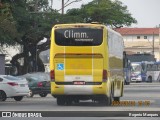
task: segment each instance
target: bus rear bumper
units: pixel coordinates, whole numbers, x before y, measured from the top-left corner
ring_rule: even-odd
[[[51,94],[54,95],[96,95],[98,94],[103,95],[107,95],[107,89],[108,91],[107,84],[105,83],[100,84],[102,85],[58,85],[54,83],[56,82],[51,82]]]

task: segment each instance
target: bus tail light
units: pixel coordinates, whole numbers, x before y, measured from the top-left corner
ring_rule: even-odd
[[[103,70],[103,82],[106,82],[107,80],[107,70]]]
[[[51,69],[50,74],[51,81],[54,81],[55,79],[55,73],[53,69],[52,71]]]

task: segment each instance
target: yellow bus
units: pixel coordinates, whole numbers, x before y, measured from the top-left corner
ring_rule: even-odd
[[[98,24],[94,24],[80,23],[78,24],[61,24],[55,25],[52,29],[51,35],[50,54],[50,66],[51,88],[51,93],[57,100],[57,105],[63,105],[67,104],[68,105],[74,103],[79,103],[80,100],[90,100],[95,101],[100,103],[104,105],[111,105],[113,100],[118,101],[123,95],[124,78],[123,71],[123,46],[124,48],[122,36],[118,33],[108,28],[104,25]]]

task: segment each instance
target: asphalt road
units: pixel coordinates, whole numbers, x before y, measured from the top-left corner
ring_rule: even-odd
[[[33,98],[29,98],[25,97],[22,101],[18,102],[14,101],[14,99],[9,98],[4,102],[0,102],[0,111],[46,111],[104,111],[102,112],[107,111],[160,111],[160,83],[132,83],[129,85],[125,85],[124,90],[124,95],[121,99],[121,102],[118,104],[113,104],[115,105],[109,107],[107,106],[102,106],[96,103],[94,103],[91,101],[81,101],[81,103],[72,105],[70,106],[57,106],[56,101],[57,100],[50,95],[46,96],[48,97],[42,98],[37,95],[36,94]],[[81,119],[83,119],[82,116]]]

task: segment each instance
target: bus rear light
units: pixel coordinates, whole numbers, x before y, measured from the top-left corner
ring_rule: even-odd
[[[103,70],[103,82],[106,82],[107,80],[107,70]]]
[[[52,71],[51,69],[50,74],[51,81],[54,81],[55,79],[55,73],[53,69]]]

